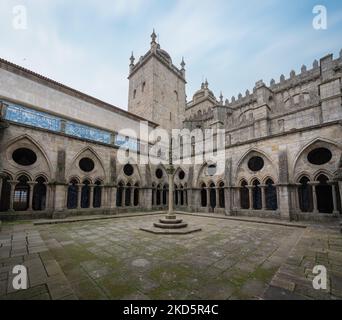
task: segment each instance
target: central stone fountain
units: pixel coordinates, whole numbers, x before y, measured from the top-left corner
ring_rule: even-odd
[[[174,179],[175,169],[172,162],[172,138],[170,141],[169,164],[166,169],[168,176],[169,190],[169,194],[168,213],[165,217],[156,222],[150,227],[144,228],[140,228],[140,230],[156,234],[167,234],[171,235],[182,234],[188,234],[201,231],[202,229],[198,227],[192,226],[177,217],[174,211],[174,200],[173,196],[174,188]]]

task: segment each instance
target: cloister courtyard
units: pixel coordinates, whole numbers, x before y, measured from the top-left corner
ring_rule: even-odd
[[[200,232],[184,235],[158,235],[141,231],[140,227],[148,227],[164,215],[160,212],[152,214],[80,217],[62,221],[35,221],[3,223],[0,233],[0,299],[33,299],[61,300],[70,299],[144,299],[210,299],[342,299],[342,238],[338,224],[290,223],[279,220],[220,216],[216,215],[184,214],[178,215],[191,225],[202,228]],[[28,290],[14,291],[12,283],[14,265],[26,265],[28,272]],[[324,265],[328,272],[328,286],[326,290],[315,290],[312,285],[313,269],[316,265]]]

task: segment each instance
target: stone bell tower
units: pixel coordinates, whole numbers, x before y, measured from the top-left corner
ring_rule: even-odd
[[[156,41],[157,37],[154,30],[150,38],[152,39],[150,50],[135,63],[135,59],[133,53],[130,59],[129,86],[128,111],[158,124],[164,129],[182,128],[182,123],[184,119],[186,101],[185,84],[186,86],[185,73],[185,65],[184,60],[182,60],[180,69],[173,65],[170,55],[164,50],[160,46]]]

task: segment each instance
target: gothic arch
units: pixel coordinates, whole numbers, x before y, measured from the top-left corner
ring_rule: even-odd
[[[67,177],[74,176],[78,176],[82,179],[79,180],[83,180],[86,178],[93,180],[96,176],[97,178],[101,177],[101,180],[105,180],[106,175],[102,160],[101,159],[94,149],[89,146],[87,146],[78,152],[70,163],[67,170],[66,171],[66,176],[68,180],[69,178]],[[88,158],[89,158],[94,162],[95,166],[94,170],[92,172],[88,173],[83,172],[79,167],[79,163],[78,163],[83,157]]]
[[[13,171],[19,168],[21,166],[17,164],[12,160],[12,152],[18,148],[27,148],[32,149],[37,155],[37,160],[34,164],[30,166],[30,172],[34,175],[38,174],[37,168],[41,173],[42,167],[45,174],[51,180],[51,174],[53,171],[51,162],[44,149],[38,142],[28,135],[26,134],[16,137],[8,142],[4,148],[5,151],[4,154],[5,159],[3,159],[6,167],[6,162],[9,166],[13,167]]]
[[[329,175],[332,176],[331,172],[333,172],[338,169],[339,160],[341,156],[342,144],[336,142],[332,140],[324,138],[315,138],[302,147],[298,152],[294,158],[291,170],[293,179],[296,180],[296,178],[300,173],[296,172],[299,170],[300,172],[307,171],[318,171],[323,169],[321,168],[317,168],[317,166],[311,164],[307,161],[306,156],[311,149],[313,150],[320,147],[328,148],[332,152],[333,156],[333,160],[337,161],[330,161],[330,164],[325,164],[325,170],[329,171]],[[332,165],[336,162],[336,166]]]

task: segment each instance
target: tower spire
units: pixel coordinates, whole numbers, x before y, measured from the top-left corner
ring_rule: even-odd
[[[152,42],[150,43],[152,44],[156,44],[157,34],[156,36],[155,29],[153,29],[153,31],[151,35]]]

